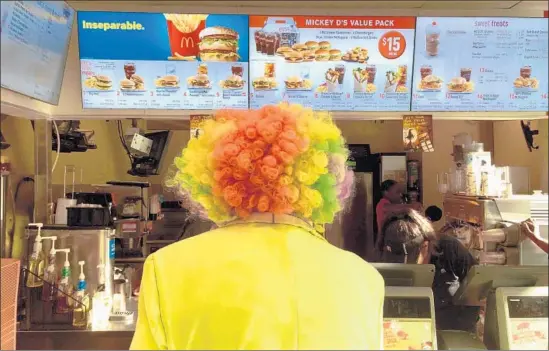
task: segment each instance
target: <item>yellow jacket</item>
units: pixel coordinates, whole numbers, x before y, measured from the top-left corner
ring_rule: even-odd
[[[379,273],[372,266],[355,255],[332,246],[303,221],[291,216],[276,216],[270,215],[254,215],[247,222],[237,222],[166,247],[153,254],[146,260],[141,286],[137,326],[130,349],[226,350],[231,349],[265,350],[328,349],[382,350],[382,320],[384,293],[384,282]]]

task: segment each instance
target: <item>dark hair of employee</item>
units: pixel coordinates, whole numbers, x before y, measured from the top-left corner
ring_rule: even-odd
[[[382,247],[382,261],[389,263],[409,263],[413,264],[420,263],[428,263],[429,255],[429,242],[436,239],[435,232],[430,222],[418,212],[414,210],[409,209],[407,210],[392,214],[385,219],[381,231],[383,240]]]

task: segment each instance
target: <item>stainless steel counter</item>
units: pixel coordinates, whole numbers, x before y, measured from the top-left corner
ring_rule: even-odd
[[[17,350],[128,350],[134,333],[133,331],[17,331]]]
[[[16,346],[18,350],[128,350],[133,336],[137,319],[137,300],[133,298],[127,301],[127,310],[134,312],[133,320],[126,322],[110,322],[106,330],[95,331],[89,330],[43,330],[17,331],[17,342]]]

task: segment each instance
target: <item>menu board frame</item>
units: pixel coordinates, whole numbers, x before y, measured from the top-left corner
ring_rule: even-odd
[[[152,12],[100,11],[79,11],[77,15],[79,42],[79,56],[81,68],[82,108],[88,110],[110,109],[115,110],[168,110],[209,111],[222,108],[249,109],[247,76],[248,72],[248,14],[192,14]],[[112,31],[118,37],[108,42],[111,52],[104,53],[94,48],[84,47],[86,40],[97,42],[103,32]],[[128,40],[128,32],[132,32],[142,40]],[[128,47],[132,42],[141,44],[136,47]],[[89,29],[98,30],[96,35]]]
[[[542,20],[542,17],[525,17],[503,16],[484,16],[480,17],[472,16],[416,16],[416,34],[414,58],[414,69],[412,73],[412,96],[410,108],[412,113],[492,113],[496,112],[507,113],[530,113],[547,112],[547,108],[542,106],[538,109],[509,109],[505,108],[493,109],[479,109],[477,104],[471,109],[461,109],[451,108],[447,109],[423,108],[414,106],[414,101],[417,97],[417,91],[421,82],[420,75],[418,69],[421,69],[421,62],[417,58],[419,54],[418,35],[421,35],[420,30],[421,26],[419,22],[422,18],[426,20],[431,19],[436,22],[437,19],[449,20],[458,20],[462,19],[479,20],[488,20],[501,21],[517,19],[526,21],[537,20]],[[490,99],[492,94],[478,93],[477,99]],[[517,72],[516,77],[511,78],[511,83],[515,79],[521,78],[521,72]],[[543,98],[547,100],[548,92],[540,92]],[[487,69],[483,73],[489,74],[494,73],[493,70]],[[446,85],[449,83],[454,83],[454,79],[449,82],[441,82],[442,85]],[[457,93],[458,97],[468,95]],[[542,73],[538,76],[543,77],[548,75]],[[471,75],[469,72],[468,77],[472,81]],[[521,93],[525,93],[524,91],[520,91],[514,95]],[[473,91],[475,88],[473,81]],[[549,85],[549,81],[545,83]]]
[[[373,112],[411,112],[411,71],[413,64],[416,16],[355,16],[281,15],[250,15],[250,75],[250,108],[257,108],[263,105],[282,102],[299,103],[317,110],[325,110],[348,113]],[[276,67],[283,66],[293,73],[285,72],[285,79],[276,78]],[[262,45],[257,36],[258,31],[264,34],[264,42],[279,42],[269,49],[269,44]],[[398,50],[389,50],[397,46],[390,43],[394,40],[399,41]],[[352,41],[363,44],[353,46]],[[342,43],[346,37],[350,43]],[[359,100],[364,106],[356,106]],[[383,107],[381,101],[388,102]],[[362,43],[369,43],[368,48]],[[396,107],[390,108],[391,103]]]
[[[62,91],[64,78],[68,57],[68,53],[72,36],[72,31],[76,21],[77,21],[77,11],[65,1],[59,1],[64,5],[64,10],[68,9],[71,13],[72,20],[70,22],[67,33],[68,33],[66,40],[64,44],[61,56],[62,64],[60,65],[58,74],[59,82],[56,86],[55,100],[49,100],[34,94],[28,94],[28,92],[7,85],[1,84],[2,88],[28,97],[32,99],[46,103],[53,106],[58,106]],[[4,27],[7,15],[7,13],[2,16],[2,27]],[[16,1],[12,1],[10,5],[13,6]]]

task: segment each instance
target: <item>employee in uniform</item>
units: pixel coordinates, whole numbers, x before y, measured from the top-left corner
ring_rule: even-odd
[[[462,330],[474,333],[479,316],[480,307],[460,306],[452,304],[453,296],[465,278],[469,270],[476,262],[474,258],[458,239],[450,235],[443,234],[437,239],[435,232],[429,220],[419,213],[413,210],[409,210],[390,215],[383,224],[382,231],[384,240],[382,258],[383,262],[418,264],[433,264],[435,268],[435,275],[433,283],[433,290],[435,306],[437,328],[443,330]]]
[[[333,221],[335,214],[344,207],[353,183],[352,172],[345,167],[348,154],[341,132],[329,118],[296,105],[265,106],[257,111],[218,111],[215,120],[206,122],[203,135],[191,141],[175,162],[178,171],[168,184],[178,188],[189,202],[185,207],[193,209],[215,222],[219,228],[172,244],[150,255],[146,260],[140,293],[138,319],[131,349],[147,350],[170,349],[250,350],[271,349],[283,350],[318,349],[347,350],[378,350],[382,348],[382,329],[384,290],[383,279],[376,269],[356,255],[329,244],[322,234],[322,226]]]
[[[376,239],[376,248],[380,251],[382,251],[383,236],[382,231],[383,224],[387,216],[392,215],[390,214],[406,211],[412,209],[420,212],[422,208],[422,204],[418,202],[414,202],[410,204],[403,203],[403,185],[393,180],[389,179],[382,182],[381,187],[381,193],[382,197],[376,206],[376,220],[378,229]]]

